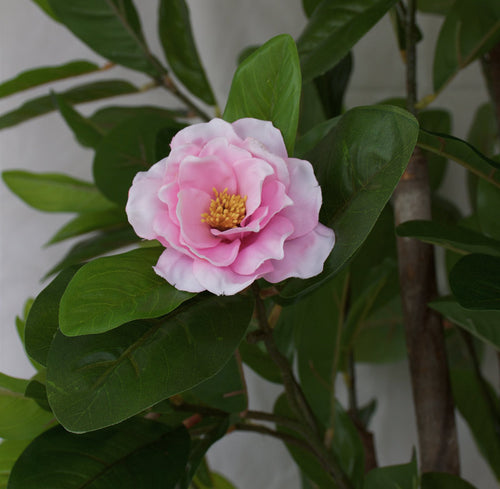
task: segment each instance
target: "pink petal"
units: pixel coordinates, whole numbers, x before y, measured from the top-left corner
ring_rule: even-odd
[[[262,276],[271,283],[279,282],[289,277],[310,278],[320,273],[323,269],[324,263],[333,248],[335,241],[335,236],[333,230],[319,223],[314,230],[307,234],[298,238],[286,241],[284,247],[284,258],[281,260],[271,260],[275,270]]]
[[[223,137],[217,137],[205,144],[199,153],[199,157],[215,156],[231,166],[239,160],[251,158],[252,155],[247,151],[233,144],[229,144],[228,140]]]
[[[162,277],[179,290],[196,293],[205,290],[196,278],[193,272],[193,268],[194,260],[191,258],[171,248],[167,248],[161,255],[154,270],[158,275]]]
[[[294,158],[288,158],[288,165],[291,181],[290,185],[287,191],[288,195],[293,201],[293,205],[288,207],[279,213],[290,220],[294,226],[294,232],[291,237],[292,239],[308,233],[315,228],[318,222],[318,216],[322,201],[321,189],[314,174],[312,165],[307,161]]]
[[[231,267],[236,273],[246,275],[252,274],[266,261],[272,259],[281,260],[284,256],[284,251],[283,247],[286,239],[293,233],[293,227],[289,220],[288,220],[277,215],[264,229],[248,238],[244,241],[244,245],[238,255],[238,256]]]
[[[171,220],[177,225],[179,225],[179,223],[176,212],[178,200],[179,186],[176,180],[175,180],[170,183],[161,187],[158,192],[158,197],[161,201],[165,203],[168,209],[168,214]]]
[[[226,138],[229,142],[237,144],[239,143],[239,139],[232,127],[232,125],[220,119],[212,119],[210,122],[195,124],[187,127],[178,132],[171,141],[171,149],[187,144],[194,144],[201,148],[209,141],[220,136]]]
[[[262,206],[267,208],[268,210],[265,216],[260,223],[261,228],[267,225],[267,224],[276,214],[289,206],[293,205],[293,201],[287,196],[284,184],[281,182],[276,180],[274,181],[266,182],[263,189],[262,196]]]
[[[233,128],[236,133],[242,139],[252,138],[260,142],[267,150],[267,151],[283,158],[288,157],[287,152],[281,132],[270,122],[252,118],[243,118],[232,123]]]
[[[190,247],[191,251],[197,256],[208,261],[213,265],[220,267],[225,267],[231,265],[238,255],[241,243],[241,240],[236,238],[231,241],[220,241],[215,247],[202,249],[194,247]]]

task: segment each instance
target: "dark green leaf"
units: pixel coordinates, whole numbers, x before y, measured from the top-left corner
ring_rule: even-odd
[[[454,298],[446,297],[429,303],[430,307],[436,310],[451,321],[465,329],[475,336],[488,343],[500,351],[500,329],[498,326],[500,323],[500,312],[496,311],[486,311],[466,309],[459,304]]]
[[[462,307],[469,309],[476,309],[480,310],[491,309],[500,310],[500,257],[481,254],[471,254],[460,259],[452,269],[449,278],[451,290]]]
[[[485,155],[490,157],[494,154],[495,146],[495,142],[498,138],[498,131],[494,108],[492,103],[488,102],[478,107],[476,112],[468,134],[467,141]],[[440,132],[450,132],[448,131],[437,131]]]
[[[58,21],[52,9],[49,4],[49,0],[33,0],[33,2],[39,6],[46,14],[50,16],[53,20]]]
[[[410,463],[398,465],[376,468],[370,471],[366,476],[363,489],[418,489],[418,470],[415,456]]]
[[[104,197],[94,185],[63,174],[54,174],[50,173],[38,174],[20,170],[4,171],[2,175],[8,188],[27,204],[39,210],[47,212],[87,212],[107,210],[115,206]]]
[[[286,299],[302,294],[326,281],[339,271],[354,254],[367,237],[389,199],[406,167],[414,147],[418,131],[418,125],[415,119],[407,112],[395,107],[387,106],[357,107],[344,114],[338,123],[331,131],[307,157],[312,163],[323,193],[323,205],[320,214],[320,220],[333,228],[336,235],[336,244],[325,264],[323,272],[313,279],[301,280],[291,279],[280,293]]]
[[[210,475],[211,479],[210,484],[206,485],[202,483],[197,479],[199,489],[236,489],[236,486],[232,484],[229,480],[220,474],[213,471]]]
[[[214,105],[215,101],[213,93],[201,63],[192,33],[189,10],[185,0],[161,0],[160,3],[158,20],[159,24],[159,35],[165,55],[171,69],[188,90],[209,105]]]
[[[312,151],[315,146],[335,127],[340,120],[340,116],[324,121],[316,125],[297,140],[297,144],[295,148],[295,156],[299,158],[303,158]]]
[[[114,424],[144,410],[166,398],[191,388],[214,375],[223,367],[241,340],[247,328],[253,308],[252,301],[242,296],[210,297],[193,301],[161,319],[135,321],[103,334],[68,338],[59,333],[55,337],[48,356],[47,385],[49,402],[57,417],[69,431],[79,432],[93,430]]]
[[[299,120],[297,132],[297,144],[302,136],[307,133],[325,121],[325,115],[319,95],[318,91],[313,81],[303,84],[302,89],[299,114]],[[294,147],[296,157],[298,153],[297,146]],[[323,134],[320,139],[326,134]],[[312,145],[309,149],[308,150],[312,149]]]
[[[281,384],[282,380],[281,374],[275,363],[259,344],[251,344],[245,341],[240,344],[239,350],[245,364],[249,366],[253,371],[266,380],[270,382]]]
[[[149,489],[153,488],[173,489],[181,476],[188,458],[190,444],[189,435],[183,427],[173,430],[159,423],[138,418],[107,429],[78,436],[67,432],[61,427],[57,427],[36,438],[26,449],[13,467],[9,483],[9,489],[52,489],[56,487],[75,488],[104,488],[119,487],[123,489]]]
[[[358,40],[376,24],[391,7],[395,4],[397,0],[338,0],[334,2],[324,0],[321,4],[315,9],[306,27],[297,42],[304,80],[308,81],[324,73],[337,64],[341,59],[345,57]]]
[[[48,403],[46,388],[44,384],[38,380],[32,379],[27,386],[25,393],[25,397],[35,400],[39,407],[40,407],[46,411],[52,412]]]
[[[421,489],[474,489],[476,488],[466,481],[455,475],[446,473],[434,473],[430,472],[422,474],[421,483]]]
[[[57,232],[49,241],[46,245],[49,245],[93,231],[100,230],[106,230],[125,226],[127,222],[126,214],[123,209],[118,207],[103,211],[88,212],[78,215],[62,227]]]
[[[448,12],[438,37],[434,59],[433,81],[435,93],[440,92],[460,70],[464,68],[473,61],[489,51],[500,39],[500,4],[495,0],[484,0],[481,4],[481,8],[477,8],[476,4],[467,0],[456,0]]]
[[[48,272],[44,278],[51,276],[59,271],[76,264],[79,264],[93,258],[138,242],[140,240],[132,229],[128,225],[122,229],[122,227],[109,231],[99,233],[87,239],[80,241],[72,247],[64,257]]]
[[[289,35],[284,34],[275,37],[268,41],[244,61],[237,69],[233,79],[227,103],[223,117],[226,121],[231,122],[244,117],[251,117],[272,122],[282,133],[289,155],[292,155],[298,123],[301,88],[301,80],[299,62],[295,43]]]
[[[153,268],[165,248],[155,247],[132,250],[123,254],[95,259],[79,269],[67,287],[61,299],[59,310],[59,327],[64,335],[73,336],[102,333],[137,319],[155,318],[169,313],[185,301],[191,298],[193,294],[179,291],[154,272]]]
[[[82,85],[72,88],[59,94],[66,102],[72,105],[82,103],[89,102],[111,97],[133,93],[137,93],[138,89],[126,81],[118,80],[103,80]],[[28,101],[16,109],[0,116],[0,130],[5,128],[10,127],[56,110],[51,95],[46,95]]]
[[[420,11],[427,13],[442,15],[446,15],[455,1],[456,0],[419,0],[417,7]]]
[[[466,142],[458,138],[446,134],[434,133],[421,128],[419,134],[417,145],[421,148],[430,152],[443,156],[448,159],[451,159],[463,166],[473,173],[495,185],[500,187],[500,175],[497,173],[500,168],[500,164],[482,154],[475,148]]]
[[[139,19],[132,0],[73,0],[69,2],[65,0],[48,0],[49,4],[59,21],[63,24],[77,37],[97,53],[113,62],[155,77],[162,75],[165,71],[157,60],[148,49],[141,29]]]
[[[156,136],[160,129],[169,128],[169,141],[183,126],[162,113],[148,115],[144,114],[125,120],[116,126],[104,136],[96,152],[93,167],[94,176],[96,184],[106,197],[121,205],[125,205],[128,197],[128,192],[137,171],[146,171],[156,160]]]
[[[54,93],[53,95],[55,104],[63,118],[74,134],[75,137],[80,144],[85,147],[96,148],[100,142],[103,134],[99,128],[73,108],[70,104],[66,103],[62,97]]]
[[[464,227],[432,221],[408,221],[398,226],[396,231],[399,236],[416,238],[427,243],[438,245],[461,254],[474,253],[485,253],[496,256],[500,256],[500,241],[488,237],[478,232],[470,230]]]
[[[73,61],[62,65],[41,67],[22,72],[14,78],[6,81],[0,84],[0,98],[50,82],[94,72],[100,69],[98,65],[87,61]]]
[[[497,240],[500,240],[500,222],[497,211],[500,207],[500,189],[486,181],[480,180],[477,185],[477,192],[476,209],[479,222],[482,231]]]
[[[323,1],[321,0],[302,0],[302,4],[304,12],[308,18],[309,17],[310,17],[314,11],[317,6]]]
[[[12,467],[19,456],[28,444],[30,440],[6,440],[0,443],[0,489],[7,489],[7,484]]]
[[[62,272],[46,287],[42,290],[33,303],[26,321],[25,336],[25,345],[28,355],[46,367],[47,361],[47,357],[50,345],[59,325],[59,303],[64,292],[71,279],[77,271],[78,267],[71,267]]]

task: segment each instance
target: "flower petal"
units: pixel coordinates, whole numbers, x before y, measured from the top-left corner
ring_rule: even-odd
[[[229,142],[237,144],[240,142],[240,139],[234,130],[231,124],[217,118],[205,123],[195,124],[187,127],[178,132],[173,138],[171,142],[172,150],[173,148],[187,144],[194,144],[201,148],[209,141],[220,136],[226,138]]]
[[[309,278],[319,274],[323,270],[324,262],[333,248],[335,241],[335,236],[333,230],[319,223],[314,230],[307,234],[298,238],[287,240],[284,246],[284,258],[281,260],[271,260],[274,270],[264,275],[263,278],[272,283],[276,283],[290,277]]]
[[[248,138],[252,138],[258,141],[265,147],[267,151],[283,158],[288,157],[287,152],[281,132],[270,122],[252,118],[243,118],[232,123],[232,127],[236,133],[243,140]]]
[[[154,271],[177,289],[195,293],[206,290],[197,280],[193,272],[193,264],[195,263],[193,259],[171,248],[167,248],[161,255],[154,269]]]

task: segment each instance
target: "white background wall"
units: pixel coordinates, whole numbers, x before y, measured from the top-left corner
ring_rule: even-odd
[[[14,319],[22,310],[25,299],[41,291],[40,278],[70,245],[66,243],[43,249],[44,244],[70,216],[43,214],[28,207],[15,197],[0,182],[0,371],[16,376],[29,376],[32,372],[15,332]],[[219,102],[223,108],[238,52],[245,46],[262,42],[276,34],[286,32],[296,36],[300,33],[305,20],[298,0],[188,0],[200,53]],[[49,19],[30,0],[2,0],[0,4],[0,80],[11,78],[21,71],[37,66],[54,65],[76,59],[104,62],[62,27]],[[0,162],[2,169],[20,168],[43,172],[63,172],[87,179],[91,176],[92,152],[79,147],[60,117],[55,113],[0,132]],[[416,443],[413,411],[406,363],[386,366],[363,366],[359,368],[360,402],[366,402],[375,396],[380,400],[374,425],[379,461],[383,465],[407,462]],[[296,469],[279,442],[251,434],[232,434],[217,444],[211,452],[212,466],[226,475],[242,489],[294,489],[300,486]],[[389,21],[386,17],[354,49],[355,68],[347,99],[347,107],[374,103],[390,96],[404,95],[404,71]],[[459,75],[433,105],[450,109],[454,118],[454,135],[464,137],[472,120],[474,109],[487,98],[477,64]],[[463,475],[481,489],[492,489],[498,486],[476,450],[467,428],[459,421]],[[440,24],[439,17],[421,16],[420,20],[425,39],[419,46],[419,96],[431,93],[432,54]],[[250,371],[248,377],[252,409],[270,409],[279,388],[259,381]],[[136,0],[146,35],[154,52],[161,56],[156,34],[156,1]],[[116,98],[113,103],[126,105],[136,103],[172,106],[172,100],[164,90],[158,89],[141,95]],[[454,195],[459,206],[466,211],[465,189],[460,168],[447,173],[443,193]],[[123,69],[117,68],[98,76],[102,78],[126,77],[139,85],[148,82],[142,75]],[[0,114],[12,109],[22,103],[28,95],[22,94],[0,100]],[[85,114],[91,113],[99,105],[92,103],[78,108]],[[82,83],[81,79],[57,84],[58,89]],[[47,93],[46,87],[31,91],[29,97]],[[489,365],[491,374],[495,363],[490,361]]]

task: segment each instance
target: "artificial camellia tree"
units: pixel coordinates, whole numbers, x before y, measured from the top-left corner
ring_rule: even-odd
[[[484,343],[499,350],[500,229],[494,212],[500,202],[498,159],[494,157],[500,117],[500,5],[493,0],[483,0],[480,12],[471,0],[427,2],[384,0],[302,0],[308,22],[297,41],[284,33],[242,53],[223,112],[218,107],[196,50],[185,0],[159,0],[159,35],[166,63],[148,47],[132,0],[34,0],[42,9],[108,61],[140,72],[178,98],[183,108],[105,106],[86,118],[74,106],[80,103],[139,91],[126,80],[93,81],[28,101],[18,109],[0,116],[1,129],[57,109],[81,145],[95,149],[92,184],[64,175],[11,170],[3,173],[4,182],[16,195],[38,210],[76,214],[50,241],[80,240],[47,274],[52,280],[28,306],[17,326],[37,374],[29,381],[0,375],[0,437],[0,483],[10,489],[149,488],[233,488],[223,476],[211,471],[204,456],[215,442],[233,430],[257,432],[283,441],[301,472],[303,489],[474,488],[460,477],[454,410],[462,414],[493,473],[500,481],[500,399],[480,370]],[[379,468],[369,421],[377,404],[357,405],[355,362],[390,362],[408,352],[419,440],[418,455],[404,465]],[[406,61],[407,98],[342,111],[352,63],[350,49],[388,12]],[[476,59],[481,60],[493,103],[479,108],[468,142],[449,135],[450,121],[446,111],[426,108],[458,71]],[[417,7],[444,16],[436,48],[433,97],[417,100],[415,47],[421,33],[414,22]],[[30,70],[0,85],[0,96],[100,70],[94,63],[79,61]],[[468,168],[472,215],[462,217],[452,205],[435,196],[448,158]],[[271,413],[250,410],[242,365],[284,388]],[[453,295],[437,298],[432,244],[447,248],[446,272]],[[350,398],[345,407],[335,397],[335,384],[342,373]]]

